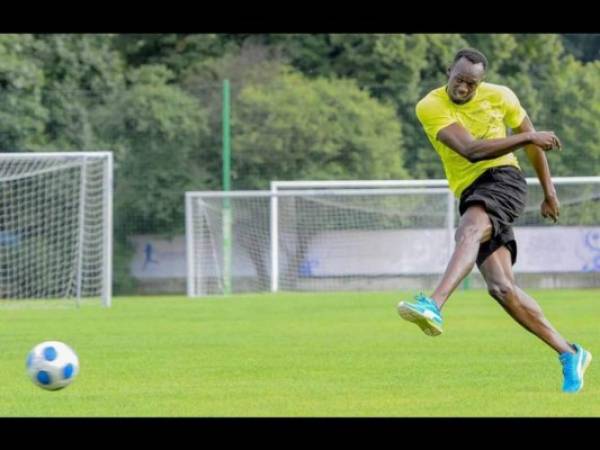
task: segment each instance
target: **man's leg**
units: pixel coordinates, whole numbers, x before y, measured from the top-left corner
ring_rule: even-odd
[[[485,280],[490,294],[507,312],[510,316],[527,330],[535,335],[559,353],[576,353],[573,348],[556,330],[545,317],[538,303],[516,285],[512,268],[511,255],[509,250],[503,246],[486,258],[479,268]]]
[[[553,327],[545,317],[537,302],[518,287],[515,283],[509,250],[505,247],[500,247],[481,264],[479,268],[486,281],[490,295],[497,300],[500,304],[517,322],[552,348],[558,353],[564,377],[562,391],[568,393],[575,393],[580,391],[584,384],[584,374],[592,359],[591,353],[576,344],[570,345]]]
[[[431,297],[426,297],[422,295],[417,295],[416,302],[407,302],[401,301],[398,305],[398,312],[402,318],[419,326],[426,335],[436,336],[442,333],[442,325],[441,308],[458,285],[473,269],[479,250],[480,244],[490,239],[492,232],[492,224],[483,206],[473,205],[467,209],[461,218],[455,236],[456,246],[443,276]]]
[[[485,242],[491,238],[492,232],[492,224],[486,211],[483,206],[477,205],[473,205],[468,208],[462,216],[456,231],[455,238],[456,246],[442,278],[430,298],[433,299],[440,310],[449,297],[461,282],[472,270],[475,264],[481,243]]]

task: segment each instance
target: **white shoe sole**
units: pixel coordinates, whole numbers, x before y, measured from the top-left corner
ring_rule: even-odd
[[[417,312],[413,310],[404,302],[400,302],[397,308],[399,314],[402,318],[419,326],[424,333],[430,336],[437,336],[442,334],[442,329],[422,315]]]
[[[579,390],[581,390],[583,388],[584,384],[584,375],[592,360],[592,354],[588,351],[586,351],[587,355],[586,361],[583,366],[581,376],[582,382]]]

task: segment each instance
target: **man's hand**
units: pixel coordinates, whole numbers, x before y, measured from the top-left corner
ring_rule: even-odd
[[[560,206],[558,198],[555,196],[549,196],[544,199],[541,205],[541,214],[544,218],[548,218],[548,217],[553,219],[554,223],[556,223],[560,214],[559,211]]]
[[[537,132],[533,131],[535,132],[530,132],[530,137],[531,143],[539,147],[545,151],[549,151],[555,148],[561,150],[562,146],[560,141],[557,136],[553,132],[549,131],[541,131]]]

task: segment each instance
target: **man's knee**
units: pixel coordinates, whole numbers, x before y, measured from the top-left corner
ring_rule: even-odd
[[[507,279],[503,279],[497,280],[488,283],[488,291],[491,296],[495,299],[505,304],[513,301],[516,297],[516,286],[511,280]]]

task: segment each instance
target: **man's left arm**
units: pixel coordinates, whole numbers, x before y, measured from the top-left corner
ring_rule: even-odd
[[[541,185],[544,192],[544,199],[541,206],[541,213],[544,218],[551,217],[555,223],[558,221],[560,204],[551,178],[549,166],[545,153],[542,149],[535,145],[529,143],[524,149],[530,162],[534,168]],[[518,127],[513,129],[514,133],[534,132],[535,130],[529,117],[525,116],[522,122]]]

